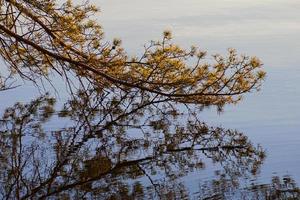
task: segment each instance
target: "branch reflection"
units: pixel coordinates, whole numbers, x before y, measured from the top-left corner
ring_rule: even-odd
[[[221,167],[216,180],[200,187],[199,194],[201,199],[215,196],[216,182],[224,188],[238,188],[240,178],[257,174],[265,156],[263,149],[259,146],[255,146],[240,132],[233,130],[228,130],[218,127],[211,127],[198,119],[199,108],[193,108],[188,105],[179,109],[170,104],[171,99],[147,95],[140,96],[133,92],[116,91],[112,94],[103,90],[91,88],[85,88],[74,93],[71,99],[63,105],[63,109],[57,110],[55,104],[56,100],[48,95],[42,96],[27,104],[17,103],[13,106],[6,109],[0,121],[0,196],[4,199],[35,199],[39,198],[74,199],[92,199],[96,198],[107,199],[132,199],[139,198],[184,199],[192,195],[185,184],[184,177],[189,173],[204,169],[208,159]],[[200,191],[206,186],[210,188],[211,193]],[[223,188],[223,194],[217,193],[224,197],[227,190]]]

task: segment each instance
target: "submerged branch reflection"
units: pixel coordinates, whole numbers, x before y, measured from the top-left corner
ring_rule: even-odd
[[[107,199],[158,198],[187,198],[190,194],[184,183],[183,177],[191,172],[205,168],[205,162],[209,159],[221,166],[220,179],[229,181],[235,186],[241,176],[246,177],[257,173],[265,155],[263,150],[260,146],[254,147],[245,135],[234,130],[228,130],[218,127],[211,127],[200,121],[197,116],[199,109],[188,107],[180,113],[169,103],[170,99],[147,96],[138,96],[134,93],[121,91],[111,94],[97,91],[92,88],[86,88],[77,92],[70,101],[66,102],[61,110],[55,111],[55,100],[48,95],[42,96],[27,104],[17,103],[13,106],[5,110],[0,122],[0,160],[0,194],[2,198],[11,199],[29,199],[55,197],[60,199],[99,198]],[[53,128],[54,122],[59,124]]]

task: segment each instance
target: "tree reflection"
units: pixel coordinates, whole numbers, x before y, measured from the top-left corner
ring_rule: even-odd
[[[187,198],[190,194],[184,183],[182,177],[193,171],[205,168],[205,162],[208,158],[221,166],[220,180],[225,179],[234,184],[240,176],[246,176],[256,174],[264,158],[264,152],[260,146],[256,147],[251,144],[246,136],[234,130],[228,130],[218,127],[210,127],[206,124],[199,121],[197,113],[199,109],[190,107],[182,108],[182,114],[164,99],[156,99],[146,95],[141,97],[129,92],[115,92],[113,96],[109,93],[91,88],[84,88],[76,93],[59,111],[55,111],[55,99],[46,95],[38,98],[27,104],[17,103],[13,106],[5,110],[0,122],[0,182],[0,195],[5,199],[33,199],[37,198],[80,199],[85,198],[89,199],[98,198],[109,199],[160,198],[164,199]]]
[[[281,178],[278,176],[273,176],[270,184],[265,184],[251,183],[250,186],[245,187],[237,187],[238,183],[230,181],[226,179],[221,179],[210,181],[208,181],[200,186],[199,192],[197,194],[197,199],[229,199],[258,200],[295,200],[300,199],[300,190],[293,178],[289,176],[285,176]]]
[[[262,199],[264,198],[268,200],[277,199],[294,199],[292,200],[300,199],[300,190],[295,181],[292,177],[288,176],[281,178],[275,175],[272,179],[271,184],[267,185],[252,185],[252,186],[249,190],[252,194],[253,192],[253,197],[257,199]]]

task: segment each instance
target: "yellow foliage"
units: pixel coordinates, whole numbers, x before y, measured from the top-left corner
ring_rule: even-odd
[[[3,19],[0,23],[1,34],[0,38],[2,51],[1,55],[15,71],[29,70],[40,75],[47,76],[49,69],[53,69],[66,77],[65,70],[72,70],[79,75],[86,78],[94,84],[100,83],[111,88],[117,87],[126,90],[137,90],[151,94],[166,97],[178,102],[211,105],[222,105],[226,103],[235,103],[241,99],[240,95],[255,89],[259,89],[266,73],[261,70],[262,62],[256,57],[238,56],[234,49],[229,49],[226,57],[219,55],[213,55],[214,63],[208,64],[205,60],[206,52],[192,46],[190,50],[186,50],[177,45],[172,43],[172,33],[168,30],[163,32],[163,39],[159,41],[153,41],[146,46],[142,56],[134,57],[127,55],[121,45],[121,40],[116,39],[109,43],[104,40],[102,27],[89,17],[99,10],[93,5],[86,4],[74,6],[71,0],[66,1],[63,5],[58,6],[55,0],[49,1],[22,0],[18,1],[9,0],[1,2],[1,15]],[[14,12],[10,11],[7,7],[11,8]]]

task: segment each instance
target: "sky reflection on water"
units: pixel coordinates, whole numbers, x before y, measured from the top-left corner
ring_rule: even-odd
[[[160,38],[162,30],[169,29],[173,31],[175,41],[186,46],[194,44],[206,49],[211,53],[224,53],[228,47],[234,47],[241,53],[249,55],[257,55],[264,62],[267,78],[262,90],[258,93],[254,93],[246,96],[242,103],[235,106],[227,106],[221,115],[217,114],[214,109],[202,112],[203,119],[216,125],[221,125],[225,127],[236,128],[246,133],[252,141],[263,145],[267,150],[268,155],[259,178],[263,182],[269,180],[272,174],[290,174],[300,183],[300,174],[299,170],[300,160],[299,148],[300,140],[299,124],[300,114],[300,92],[299,88],[300,80],[300,25],[300,2],[289,0],[263,1],[216,0],[212,1],[205,0],[171,1],[152,1],[140,0],[130,1],[118,0],[106,1],[102,0],[97,3],[103,11],[99,18],[104,27],[106,34],[109,38],[118,37],[123,38],[123,44],[133,53],[140,49],[147,40]]]
[[[274,175],[282,176],[290,175],[300,184],[300,174],[299,170],[300,160],[299,146],[300,142],[299,122],[300,116],[300,92],[299,88],[300,82],[300,12],[300,2],[289,0],[244,1],[234,0],[189,0],[185,1],[171,0],[162,1],[130,0],[102,0],[98,1],[94,0],[93,2],[100,6],[102,13],[99,17],[99,22],[103,25],[108,40],[116,37],[121,38],[129,53],[134,54],[142,49],[143,44],[152,39],[160,39],[162,31],[170,28],[174,34],[174,40],[184,46],[197,45],[211,53],[224,53],[229,46],[237,49],[239,53],[244,53],[248,55],[257,55],[264,62],[267,78],[261,92],[247,95],[243,101],[236,106],[226,106],[223,113],[218,114],[214,108],[205,110],[200,115],[207,124],[237,129],[247,135],[254,144],[260,143],[266,150],[267,156],[262,166],[261,172],[250,181],[258,183],[269,183]],[[18,101],[27,101],[39,95],[33,87],[28,86],[5,92],[0,98],[1,109]],[[194,172],[186,176],[183,180],[189,180],[188,186],[196,191],[199,186],[195,184],[200,180],[210,180],[214,175],[215,168],[212,163],[207,163],[208,170]],[[65,98],[62,94],[61,99]]]

